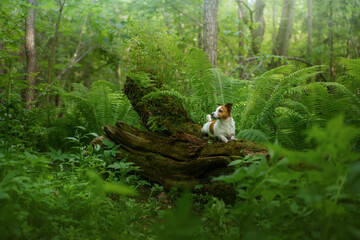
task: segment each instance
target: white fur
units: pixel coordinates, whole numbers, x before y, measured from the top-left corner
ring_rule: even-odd
[[[232,117],[228,117],[227,119],[218,119],[218,111],[220,108],[219,106],[213,114],[212,112],[212,118],[213,116],[217,120],[213,126],[213,130],[214,134],[211,134],[210,130],[211,120],[211,116],[209,115],[208,114],[206,118],[208,122],[204,124],[202,129],[201,132],[203,135],[207,135],[214,138],[218,138],[221,141],[226,143],[230,140],[236,140],[235,135],[235,123]]]

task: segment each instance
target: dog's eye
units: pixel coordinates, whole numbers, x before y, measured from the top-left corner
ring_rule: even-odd
[[[221,110],[219,110],[219,112],[224,112]]]

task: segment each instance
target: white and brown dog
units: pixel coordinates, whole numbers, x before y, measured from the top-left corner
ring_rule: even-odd
[[[235,135],[235,123],[231,115],[231,113],[232,103],[228,103],[224,106],[220,105],[222,104],[216,104],[220,106],[216,109],[216,111],[206,117],[207,123],[205,123],[201,131],[202,135],[207,135],[214,138],[218,138],[221,141],[226,143],[230,140],[236,140]],[[211,117],[218,120],[212,121]]]

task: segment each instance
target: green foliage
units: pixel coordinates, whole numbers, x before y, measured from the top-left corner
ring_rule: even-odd
[[[201,222],[198,216],[195,215],[192,210],[192,203],[190,199],[189,193],[185,194],[177,200],[176,207],[174,210],[164,213],[163,220],[165,224],[155,227],[157,232],[158,239],[177,239],[179,240],[184,239],[204,239],[200,231],[201,227]]]
[[[135,20],[129,19],[126,25],[126,34],[129,36],[124,40],[128,47],[128,55],[126,59],[126,63],[128,67],[128,71],[131,73],[144,73],[148,74],[154,86],[161,87],[163,84],[173,82],[177,76],[176,72],[178,68],[178,65],[181,61],[182,53],[178,47],[177,49],[177,40],[175,35],[162,28],[137,23]]]
[[[147,214],[155,216],[158,208],[157,203],[137,203],[131,196],[137,195],[133,187],[124,185],[129,179],[135,188],[140,180],[123,174],[139,170],[128,163],[119,167],[113,164],[114,159],[111,155],[116,152],[116,147],[108,143],[109,149],[102,149],[98,146],[91,147],[87,153],[79,140],[85,135],[80,134],[67,140],[79,144],[73,153],[53,149],[47,153],[37,153],[30,149],[23,151],[16,149],[6,152],[1,147],[0,154],[0,224],[3,239],[37,239],[41,238],[80,239],[98,238],[115,239],[129,237],[139,239],[147,236],[151,233],[142,227],[149,223],[149,219],[140,219],[144,212],[143,207],[146,206]],[[111,171],[113,168],[120,169],[121,173]],[[108,177],[104,179],[97,174]],[[105,159],[111,161],[106,163]],[[133,219],[137,219],[136,224]]]
[[[316,77],[319,72],[318,66],[293,71],[292,66],[286,65],[266,72],[253,80],[250,84],[247,103],[240,116],[235,115],[235,119],[237,119],[238,137],[261,142],[278,141],[283,145],[295,149],[305,149],[311,147],[311,143],[304,144],[305,140],[305,136],[304,131],[311,128],[314,125],[325,126],[328,121],[340,113],[345,114],[347,122],[359,126],[358,120],[360,116],[359,108],[360,104],[359,100],[358,93],[350,91],[346,86],[336,82],[315,82]]]
[[[238,191],[238,195],[241,199],[230,213],[230,219],[236,222],[242,236],[256,229],[259,234],[264,234],[270,239],[286,239],[294,237],[298,238],[325,239],[331,237],[335,239],[352,239],[357,237],[357,231],[360,227],[356,218],[359,213],[358,207],[359,202],[358,195],[359,184],[357,178],[359,174],[357,165],[360,154],[352,152],[352,140],[360,135],[359,129],[349,126],[343,126],[343,117],[338,117],[330,121],[325,128],[314,127],[308,133],[307,141],[315,141],[316,148],[306,152],[299,152],[286,149],[277,144],[269,146],[270,156],[269,162],[264,158],[248,158],[237,162],[237,168],[232,175],[219,177],[216,179],[235,184]]]
[[[101,128],[105,125],[113,125],[118,121],[123,121],[132,124],[137,124],[138,118],[137,114],[133,109],[125,95],[123,93],[114,91],[114,87],[111,83],[104,81],[97,81],[92,84],[90,90],[81,84],[74,84],[74,90],[71,92],[60,90],[60,93],[65,105],[65,113],[67,118],[74,124],[86,126],[87,130],[101,133]]]
[[[267,71],[266,65],[271,57],[287,64],[287,59],[280,56],[270,56],[273,27],[268,23],[261,52],[253,62],[242,62],[251,51],[248,45],[256,39],[251,39],[250,27],[256,28],[259,23],[248,23],[243,32],[239,31],[238,11],[234,1],[219,1],[219,69],[213,69],[203,51],[195,47],[201,45],[201,27],[193,25],[202,18],[202,0],[178,1],[147,0],[143,1],[68,1],[64,7],[53,61],[52,78],[61,87],[57,88],[65,108],[49,106],[57,98],[43,86],[47,80],[49,51],[58,15],[58,1],[45,0],[38,3],[36,18],[36,42],[38,54],[37,93],[34,109],[26,110],[21,96],[25,86],[24,27],[27,3],[17,0],[5,0],[0,2],[0,238],[9,239],[267,239],[358,239],[360,227],[356,218],[359,214],[360,174],[359,156],[360,142],[359,130],[360,122],[360,63],[358,59],[341,58],[334,66],[336,74],[345,69],[335,82],[321,82],[319,77],[322,67],[301,68],[287,65]],[[130,77],[140,86],[155,90],[143,98],[144,102],[160,101],[169,96],[175,104],[182,104],[196,123],[203,124],[206,115],[214,111],[217,103],[234,102],[232,114],[236,122],[238,137],[260,142],[277,143],[269,145],[270,160],[259,156],[247,156],[228,164],[235,169],[233,174],[217,178],[234,184],[238,192],[238,200],[234,206],[226,206],[223,201],[206,195],[186,194],[177,200],[179,191],[172,189],[163,201],[153,196],[165,194],[162,186],[153,185],[137,175],[141,169],[125,159],[113,161],[119,149],[113,142],[103,141],[104,146],[87,146],[88,141],[102,133],[100,127],[121,120],[135,126],[139,126],[139,118],[121,91],[126,76]],[[322,26],[328,22],[328,9],[319,1],[314,3],[314,30],[312,54],[305,57],[306,31],[303,11],[305,2],[298,2],[292,41],[288,56],[297,56],[319,64],[328,62],[330,51],[326,31]],[[345,56],[343,49],[347,46],[346,56],[358,56],[356,43],[359,38],[358,6],[352,1],[333,2],[334,11],[333,20],[339,28],[335,29],[334,56]],[[159,123],[159,116],[149,118],[150,130],[157,131],[165,130]],[[239,69],[246,80],[232,79]],[[237,47],[243,39],[246,45]],[[251,0],[248,7],[255,8]],[[345,118],[335,118],[339,113]]]
[[[207,58],[204,53],[198,49],[191,49],[184,59],[184,70],[186,74],[186,78],[189,79],[189,87],[191,90],[189,94],[190,101],[185,105],[191,116],[197,123],[203,123],[206,115],[214,111],[217,103],[224,104],[244,98],[244,91],[247,86],[246,82],[232,79],[225,74],[219,69],[213,69],[209,63]]]

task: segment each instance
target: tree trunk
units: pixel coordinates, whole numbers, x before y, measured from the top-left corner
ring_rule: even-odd
[[[204,51],[207,53],[209,60],[213,67],[217,67],[217,45],[218,27],[217,18],[218,0],[204,0],[204,19],[203,23],[204,27],[203,31],[204,31],[203,35],[204,43]]]
[[[273,53],[274,55],[287,56],[288,54],[289,44],[291,36],[293,26],[294,8],[295,4],[295,0],[284,0],[284,1],[281,20],[276,40],[275,44],[275,48],[273,49]]]
[[[275,44],[276,42],[276,21],[277,13],[276,15],[277,11],[276,13],[277,7],[276,9],[277,5],[277,0],[273,0],[273,10],[272,8],[273,14],[273,31],[272,36],[273,48],[273,52],[276,51],[276,52],[278,51]]]
[[[330,77],[331,81],[334,81],[335,77],[334,61],[333,46],[333,0],[330,0],[329,3],[329,9],[330,13],[329,20],[329,65]]]
[[[27,72],[26,81],[27,86],[25,90],[24,96],[24,100],[26,104],[26,108],[30,110],[33,106],[33,103],[35,99],[34,89],[35,83],[35,77],[37,65],[37,57],[35,39],[35,15],[36,11],[35,8],[38,0],[28,0],[28,4],[32,6],[28,8],[28,14],[26,18],[25,37],[25,49],[26,53],[27,65],[26,74]]]
[[[265,4],[263,0],[257,0],[255,6],[255,23],[257,23],[260,25],[255,29],[253,29],[252,34],[252,39],[253,37],[252,44],[252,50],[255,55],[259,53],[260,51],[260,46],[262,42],[264,34],[265,29],[264,10]]]
[[[58,37],[58,32],[60,24],[63,8],[66,1],[66,0],[63,1],[59,0],[59,9],[58,18],[56,24],[54,37],[52,42],[51,51],[48,63],[48,84],[52,83],[51,82],[52,68],[52,63],[55,50],[56,44]]]
[[[262,145],[244,140],[233,141],[226,143],[207,143],[201,136],[200,130],[201,126],[195,123],[191,120],[181,104],[176,102],[171,96],[163,96],[156,99],[149,100],[144,101],[143,97],[149,93],[158,90],[154,87],[144,87],[137,85],[135,80],[128,77],[127,78],[123,91],[126,94],[134,108],[138,113],[141,119],[141,124],[146,127],[149,131],[141,131],[122,122],[118,122],[115,126],[106,126],[103,128],[106,135],[100,138],[94,139],[93,144],[100,144],[104,138],[112,141],[119,145],[120,153],[116,156],[119,160],[126,158],[130,161],[141,167],[141,174],[149,179],[162,185],[168,190],[174,186],[184,189],[192,189],[199,184],[204,184],[203,190],[221,198],[230,203],[235,199],[235,192],[232,186],[221,182],[214,182],[210,181],[212,176],[229,173],[233,170],[227,166],[231,161],[249,154],[258,154],[267,155],[268,153]],[[154,116],[159,129],[166,129],[159,131],[152,131],[152,126],[149,122]]]
[[[241,63],[242,61],[242,60],[245,56],[244,49],[245,51],[245,33],[244,35],[245,29],[245,22],[246,22],[245,18],[246,16],[245,15],[246,13],[244,8],[241,3],[242,2],[238,0],[237,2],[238,4],[238,14],[239,22],[238,26],[239,38],[239,49],[238,53],[239,59],[238,61],[239,67]],[[243,77],[243,71],[241,67],[240,66],[239,69],[239,78],[242,79]]]
[[[240,58],[245,56],[244,52],[245,46],[244,42],[245,38],[244,31],[245,33],[245,25],[247,21],[246,18],[246,12],[240,0],[237,0],[238,6],[238,14],[239,22],[238,26],[239,36],[240,41],[239,42],[239,54],[238,54]]]
[[[308,30],[307,47],[307,56],[309,60],[311,56],[312,42],[312,8],[313,0],[308,0],[308,17],[307,26]]]

